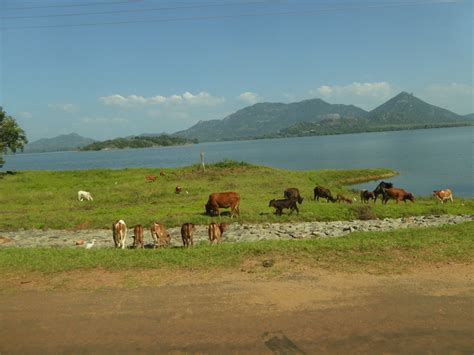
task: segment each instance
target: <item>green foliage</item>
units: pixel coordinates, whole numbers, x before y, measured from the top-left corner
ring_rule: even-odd
[[[18,150],[23,150],[24,146],[28,142],[24,131],[18,125],[15,119],[7,114],[1,106],[0,109],[0,167],[3,167],[4,161],[1,154],[10,151],[14,153]]]
[[[261,265],[262,261],[268,258],[276,260],[274,268],[278,268],[281,260],[286,272],[289,268],[288,261],[292,261],[294,265],[304,265],[340,271],[370,271],[380,273],[398,272],[402,269],[422,263],[445,262],[474,262],[474,222],[431,228],[404,229],[387,232],[362,232],[352,233],[345,237],[282,241],[264,241],[248,243],[226,243],[216,246],[211,246],[207,243],[202,243],[191,249],[173,248],[155,250],[151,249],[137,250],[96,249],[14,248],[0,249],[0,272],[30,272],[53,273],[79,269],[84,270],[97,268],[114,271],[135,268],[141,269],[146,268],[189,268],[206,270],[220,268],[241,268],[242,264],[250,265]],[[262,271],[261,267],[255,266],[256,269]]]
[[[85,146],[80,149],[85,151],[92,150],[114,149],[135,148],[147,148],[155,146],[166,146],[190,144],[194,144],[198,143],[197,139],[190,139],[179,137],[172,136],[168,135],[162,135],[158,136],[136,136],[124,138],[118,138],[104,141],[100,142],[96,142]]]
[[[14,175],[5,175],[0,184],[0,230],[24,228],[82,229],[95,228],[109,228],[110,222],[122,217],[130,225],[139,224],[149,225],[153,220],[159,220],[169,227],[179,226],[183,223],[207,224],[212,218],[204,214],[204,206],[210,193],[222,191],[237,191],[241,197],[241,216],[233,221],[244,223],[346,220],[359,218],[353,207],[362,204],[358,201],[350,204],[318,202],[312,200],[314,186],[320,185],[331,189],[334,195],[341,193],[347,197],[359,199],[358,193],[348,190],[345,184],[350,184],[392,176],[396,173],[387,169],[325,170],[296,171],[251,165],[239,162],[225,161],[207,166],[205,173],[197,166],[168,169],[149,168],[116,170],[102,169],[71,171],[21,171]],[[391,200],[386,206],[379,203],[372,207],[375,215],[379,218],[431,214],[432,209],[442,209],[451,214],[474,213],[474,200],[456,198],[455,203],[447,203],[442,206],[434,197],[417,197],[416,203],[395,203]],[[283,190],[289,187],[298,187],[304,199],[298,214],[275,216],[273,209],[268,207],[268,201],[274,198],[283,198]],[[91,191],[94,201],[77,201],[77,190]],[[151,183],[145,180],[146,175],[157,175],[158,179]],[[175,186],[181,186],[187,193],[175,194]],[[221,219],[225,221],[231,221],[225,209]],[[160,176],[160,171],[164,172],[164,176]]]

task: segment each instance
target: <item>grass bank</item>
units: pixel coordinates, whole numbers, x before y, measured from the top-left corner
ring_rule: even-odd
[[[6,249],[0,250],[0,273],[23,273],[27,272],[54,273],[76,270],[85,270],[100,269],[113,271],[150,268],[207,270],[220,269],[239,269],[244,265],[250,271],[258,271],[265,259],[275,260],[274,272],[291,269],[291,265],[314,267],[337,271],[352,272],[369,271],[379,273],[393,273],[418,265],[442,262],[455,262],[474,263],[474,222],[431,228],[398,230],[390,232],[376,232],[352,233],[346,237],[303,240],[279,241],[264,241],[249,243],[225,243],[213,247],[204,242],[192,249],[175,248],[155,250],[150,249],[138,250],[93,249],[89,250],[44,248]]]
[[[241,197],[241,216],[236,221],[246,223],[300,221],[317,221],[344,220],[373,217],[399,217],[413,215],[450,213],[455,214],[474,213],[474,199],[456,199],[456,203],[442,205],[433,198],[422,198],[413,203],[395,205],[393,201],[383,207],[380,202],[375,206],[361,208],[360,201],[350,205],[312,201],[313,189],[317,185],[330,188],[334,195],[340,193],[350,197],[358,197],[358,192],[350,191],[347,184],[360,182],[397,175],[390,169],[317,170],[295,171],[252,165],[241,162],[224,161],[207,167],[205,172],[200,171],[198,166],[169,169],[124,169],[120,170],[102,169],[71,171],[21,171],[14,175],[4,175],[0,180],[0,230],[31,229],[84,229],[109,228],[114,220],[121,218],[130,226],[137,224],[150,225],[152,221],[158,220],[170,227],[187,222],[206,225],[212,219],[204,214],[204,206],[210,193],[220,191],[237,191]],[[268,205],[270,198],[283,198],[283,190],[288,187],[298,187],[305,200],[300,208],[300,214],[276,216]],[[95,201],[77,201],[77,190],[91,191]],[[174,191],[177,185],[190,192],[177,195]],[[158,179],[151,183],[145,180],[146,175],[157,175]],[[222,220],[228,220],[229,216],[223,215]]]

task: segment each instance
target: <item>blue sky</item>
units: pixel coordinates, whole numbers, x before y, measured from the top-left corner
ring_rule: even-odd
[[[413,92],[419,98],[462,114],[473,113],[473,1],[438,1],[394,0],[390,1],[312,0],[177,0],[173,1],[145,0],[124,1],[118,0],[0,0],[1,25],[0,70],[0,105],[20,123],[31,140],[73,132],[96,139],[103,139],[147,132],[173,132],[190,127],[199,120],[220,119],[241,108],[257,102],[289,102],[318,97],[332,103],[355,104],[369,111],[401,91]],[[114,26],[103,23],[122,22]]]

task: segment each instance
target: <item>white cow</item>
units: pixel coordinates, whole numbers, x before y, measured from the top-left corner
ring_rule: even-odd
[[[113,237],[114,242],[116,248],[120,248],[125,249],[125,242],[127,235],[127,227],[124,221],[122,220],[118,220],[112,225]]]
[[[93,201],[93,199],[90,192],[84,191],[80,190],[82,191],[78,191],[78,197],[79,201],[87,200],[89,201]]]

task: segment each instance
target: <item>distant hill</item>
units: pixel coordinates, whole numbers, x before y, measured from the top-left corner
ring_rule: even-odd
[[[474,119],[474,113],[469,114],[462,116],[467,119]]]
[[[300,102],[287,104],[279,103],[259,103],[240,110],[221,120],[200,121],[195,125],[186,130],[174,133],[178,136],[198,139],[202,141],[212,141],[295,136],[335,134],[377,131],[470,125],[474,122],[471,115],[461,116],[450,111],[427,103],[406,92],[402,92],[370,112],[352,105],[330,104],[320,99],[305,100]]]
[[[402,92],[371,111],[369,115],[371,121],[384,123],[397,124],[432,123],[449,123],[455,121],[460,121],[464,119],[463,117],[450,111],[427,103],[406,92]]]
[[[337,105],[330,104],[320,99],[313,99],[290,104],[276,103],[258,103],[240,110],[228,116],[222,120],[201,121],[187,130],[176,132],[175,135],[190,138],[196,138],[200,141],[214,141],[250,138],[261,136],[265,133],[275,132],[279,130],[301,122],[317,122],[328,118],[341,117],[345,117],[362,118],[367,116],[369,112],[352,105]]]
[[[79,148],[95,142],[96,141],[90,138],[83,137],[75,133],[64,135],[60,135],[56,137],[40,139],[31,143],[27,144],[23,152],[30,153],[50,152],[59,151],[67,151],[76,150]]]
[[[79,149],[84,151],[95,150],[110,150],[114,149],[137,148],[145,148],[157,146],[164,146],[181,145],[198,143],[197,139],[191,139],[171,136],[169,135],[163,134],[159,136],[134,136],[122,138],[118,138],[99,142],[95,142]]]

